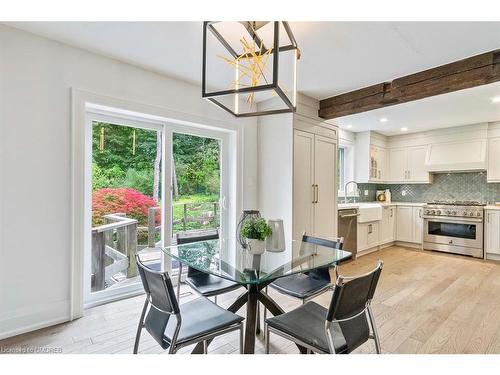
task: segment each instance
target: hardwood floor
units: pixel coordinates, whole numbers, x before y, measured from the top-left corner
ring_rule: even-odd
[[[377,259],[383,259],[385,264],[374,300],[373,307],[380,336],[383,353],[500,353],[500,263],[487,262],[465,257],[413,250],[400,247],[390,247],[375,253],[369,254],[341,266],[341,273],[346,275],[362,273],[374,267]],[[0,341],[0,353],[13,349],[39,347],[61,349],[63,353],[132,353],[136,328],[144,297],[139,296],[86,310],[84,317],[74,321]],[[238,353],[238,336],[236,332],[215,339],[209,347],[209,353]],[[298,353],[297,349],[291,342],[271,334],[271,353]],[[143,331],[140,348],[140,353],[163,353],[161,349],[149,335]],[[298,305],[297,301],[272,291],[271,295],[286,311]],[[219,297],[219,304],[226,307],[239,295],[237,291]],[[371,353],[375,351],[372,341],[357,349],[355,353]],[[256,340],[256,353],[263,353],[263,337],[261,333]],[[316,302],[327,305],[332,293],[327,293],[317,298]],[[183,286],[185,294],[181,299],[181,303],[195,297],[187,287]],[[180,353],[189,353],[192,347],[182,349]]]

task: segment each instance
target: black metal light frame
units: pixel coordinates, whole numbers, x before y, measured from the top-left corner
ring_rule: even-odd
[[[203,51],[202,74],[202,97],[207,99],[236,117],[247,117],[276,114],[295,112],[296,108],[278,84],[279,70],[279,53],[284,51],[297,50],[297,60],[300,55],[297,44],[288,22],[284,21],[273,21],[274,25],[273,58],[273,82],[269,84],[218,91],[211,92],[207,92],[206,85],[206,69],[207,65],[206,61],[207,55],[207,32],[211,32],[215,37],[235,59],[239,56],[213,25],[222,21],[204,21],[203,28]],[[274,90],[282,100],[286,104],[287,108],[241,113],[236,113],[216,99],[216,97],[233,94],[240,94],[263,91]],[[291,43],[285,46],[279,47],[279,36],[280,22],[282,23],[285,30]],[[250,26],[246,29],[258,45],[262,45],[259,37]]]

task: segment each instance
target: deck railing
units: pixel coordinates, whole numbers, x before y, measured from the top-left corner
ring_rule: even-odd
[[[105,289],[105,282],[117,273],[126,271],[127,278],[133,277],[137,275],[137,268],[135,260],[135,255],[137,251],[137,220],[128,218],[123,213],[117,213],[104,216],[105,224],[92,228],[92,253],[91,270],[93,278],[92,287],[93,292]]]

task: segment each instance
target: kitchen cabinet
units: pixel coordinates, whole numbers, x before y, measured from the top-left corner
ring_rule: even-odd
[[[379,220],[374,222],[362,223],[358,223],[357,232],[357,236],[358,252],[378,246],[380,242],[379,231]]]
[[[389,170],[388,179],[389,182],[409,183],[430,183],[430,176],[426,169],[425,161],[427,152],[427,146],[418,146],[414,147],[389,149],[388,166]]]
[[[422,243],[423,239],[423,228],[422,207],[404,206],[398,206],[397,209],[396,240],[401,242],[418,243]]]
[[[496,256],[500,256],[500,210],[485,210],[485,216],[486,214],[485,223],[485,238],[484,245],[487,259],[489,254]]]
[[[387,151],[385,145],[385,137],[377,133],[368,131],[369,132],[360,132],[356,134],[355,147],[355,154],[354,161],[356,166],[355,171],[355,180],[359,183],[373,183],[384,182],[387,178]]]
[[[381,245],[395,241],[396,221],[396,206],[384,206],[382,213],[382,219],[380,223],[380,229],[379,227],[380,235],[380,243]]]
[[[337,139],[335,138],[294,129],[293,184],[293,235],[296,240],[305,232],[321,237],[335,237],[337,230],[337,213],[336,209],[337,191]]]
[[[499,164],[500,156],[500,137],[496,138],[489,139],[488,148],[487,176],[487,182],[500,182],[500,162]]]
[[[370,181],[385,181],[387,172],[386,169],[387,162],[386,161],[386,150],[383,148],[374,146],[370,146]]]

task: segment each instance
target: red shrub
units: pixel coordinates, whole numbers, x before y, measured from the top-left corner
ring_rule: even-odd
[[[159,206],[151,197],[145,195],[140,192],[130,188],[103,188],[93,192],[92,199],[92,219],[93,225],[100,225],[104,223],[103,216],[108,214],[119,213],[124,213],[127,217],[137,219],[140,225],[147,225],[148,217],[148,208]],[[160,211],[157,211],[156,218],[156,225],[159,225],[161,218]]]

